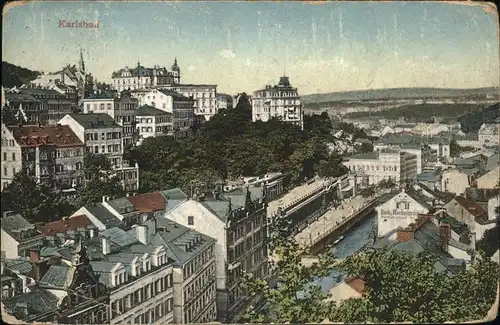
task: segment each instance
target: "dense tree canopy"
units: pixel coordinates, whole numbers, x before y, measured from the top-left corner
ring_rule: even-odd
[[[246,95],[242,94],[235,109],[221,111],[200,127],[195,137],[179,141],[167,136],[146,139],[141,145],[127,153],[130,160],[138,162],[141,170],[141,192],[160,190],[168,186],[178,186],[185,189],[191,185],[196,184],[209,187],[215,183],[244,176],[262,175],[271,171],[280,171],[285,173],[285,184],[296,184],[319,173],[325,176],[338,176],[345,172],[339,156],[329,156],[326,143],[334,140],[330,134],[331,124],[327,114],[306,116],[304,130],[299,127],[273,119],[267,122],[251,122],[251,105]]]

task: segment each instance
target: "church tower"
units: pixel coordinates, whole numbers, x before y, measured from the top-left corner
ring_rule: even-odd
[[[85,68],[85,64],[84,62],[82,49],[80,49],[80,54],[79,67],[80,71],[84,72],[86,71]]]
[[[175,57],[174,63],[171,68],[173,76],[174,82],[174,84],[180,84],[180,69],[177,62],[177,60]]]

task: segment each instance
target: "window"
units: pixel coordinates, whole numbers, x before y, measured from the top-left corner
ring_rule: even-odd
[[[12,161],[16,161],[16,158],[15,153],[12,153]]]
[[[6,161],[7,159],[7,154],[5,151],[3,154],[3,160]]]
[[[7,174],[7,169],[8,168],[4,167],[4,176],[7,176],[8,172]]]
[[[194,217],[192,216],[188,216],[188,225],[194,225]]]

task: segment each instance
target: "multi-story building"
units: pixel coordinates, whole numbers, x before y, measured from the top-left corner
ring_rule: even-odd
[[[133,191],[138,189],[139,179],[139,168],[137,164],[134,166],[129,166],[127,162],[123,161],[123,127],[117,123],[112,117],[107,114],[101,113],[94,113],[92,114],[67,114],[60,122],[60,124],[69,126],[80,140],[85,144],[87,152],[106,155],[111,163],[114,174],[120,178],[122,183],[123,188],[127,191]]]
[[[217,100],[217,106],[218,110],[230,109],[234,108],[233,102],[233,98],[231,95],[220,93],[219,92],[216,96]]]
[[[136,122],[137,132],[139,135],[138,140],[138,144],[141,144],[146,138],[150,137],[154,137],[163,135],[167,135],[174,136],[173,123],[172,113],[162,110],[156,108],[148,105],[144,105],[139,107],[136,114]]]
[[[172,254],[174,271],[173,272],[174,300],[174,324],[208,323],[216,320],[217,316],[216,297],[215,243],[214,239],[167,219],[162,217],[154,220],[156,230],[152,242],[158,245],[165,245]]]
[[[237,188],[225,193],[214,191],[210,196],[195,190],[191,199],[179,189],[175,189],[164,192],[171,206],[165,215],[167,218],[215,239],[216,268],[217,278],[217,311],[218,321],[227,322],[238,318],[249,299],[254,299],[259,297],[248,297],[241,286],[243,272],[247,272],[262,279],[266,279],[268,275],[267,230],[266,202],[263,193],[265,193],[265,186],[259,187]]]
[[[19,257],[20,256],[28,256],[31,249],[39,246],[43,242],[43,237],[34,225],[33,225],[20,215],[10,211],[5,211],[2,216],[1,229],[1,250],[5,255],[5,257],[10,259]]]
[[[284,122],[292,123],[299,126],[303,129],[303,110],[300,96],[298,94],[297,88],[292,87],[288,77],[282,76],[277,86],[268,85],[263,89],[255,91],[252,98],[252,117],[253,121],[261,120],[265,122],[274,117],[280,118]]]
[[[478,138],[479,142],[482,146],[489,147],[496,147],[500,146],[500,123],[483,123],[480,128],[478,132]]]
[[[203,117],[205,121],[207,121],[218,112],[217,99],[217,86],[208,84],[176,84],[163,86],[160,88],[173,91],[193,100],[194,114],[198,116]]]
[[[147,105],[172,114],[172,135],[177,138],[183,138],[191,136],[194,123],[194,101],[174,91],[161,88],[146,90],[140,90],[132,92],[132,96],[138,98],[142,106]]]
[[[2,189],[11,182],[15,174],[21,171],[34,178],[39,182],[61,189],[72,188],[77,188],[84,185],[83,169],[84,155],[84,144],[69,126],[59,125],[37,126],[39,125],[12,126],[8,127],[2,124]]]
[[[373,185],[378,183],[383,180],[391,180],[397,183],[414,180],[417,175],[417,158],[415,155],[399,150],[381,150],[379,151],[372,152],[356,155],[348,158],[349,160],[343,164],[351,170],[351,171],[368,176],[369,185]]]
[[[19,89],[16,88],[7,90],[5,96],[9,106],[15,113],[19,121],[24,121],[24,123],[33,124],[39,123],[42,124],[56,124],[59,120],[61,118],[67,114],[72,113],[74,105],[74,101],[66,95],[58,92],[52,89],[35,89],[31,88]]]
[[[83,110],[84,114],[105,113],[112,117],[122,128],[122,147],[125,148],[130,145],[134,145],[138,137],[136,130],[136,113],[139,103],[137,99],[132,97],[128,91],[123,91],[120,97],[118,98],[110,94],[94,94],[82,100]]]
[[[180,69],[177,63],[177,59],[175,59],[170,71],[168,71],[166,67],[161,67],[157,64],[152,68],[148,68],[141,66],[139,61],[136,68],[132,68],[126,67],[112,73],[112,87],[119,91],[140,89],[173,84],[180,84]]]

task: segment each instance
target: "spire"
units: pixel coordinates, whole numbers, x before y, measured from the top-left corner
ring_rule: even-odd
[[[180,69],[177,62],[177,58],[175,56],[174,63],[171,68],[172,71],[180,71]]]
[[[85,65],[83,57],[83,52],[81,48],[80,51],[80,56],[79,67],[81,71],[85,71]]]

